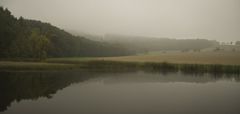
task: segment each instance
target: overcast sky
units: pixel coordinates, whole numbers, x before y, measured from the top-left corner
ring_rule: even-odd
[[[50,23],[64,29],[94,34],[102,35],[106,33],[110,33],[132,35],[137,35],[174,38],[200,38],[213,39],[221,41],[233,41],[240,40],[240,0],[0,0],[0,5],[8,8],[16,17],[22,16],[26,18],[39,20]]]

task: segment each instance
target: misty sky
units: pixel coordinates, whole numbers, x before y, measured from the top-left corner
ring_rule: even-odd
[[[213,39],[221,41],[233,41],[240,40],[240,0],[0,0],[0,5],[8,8],[16,17],[22,16],[26,18],[39,20],[50,23],[64,29],[68,30],[102,35],[108,33],[131,35],[137,35],[174,38],[202,38]]]

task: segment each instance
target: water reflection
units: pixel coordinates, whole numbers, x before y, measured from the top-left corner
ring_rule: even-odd
[[[203,74],[199,74],[172,72],[155,72],[131,71],[119,72],[115,71],[111,72],[101,71],[89,71],[86,70],[82,71],[59,71],[53,72],[55,71],[47,72],[0,72],[0,112],[6,111],[10,107],[12,102],[16,101],[19,102],[22,100],[36,100],[41,97],[44,97],[49,99],[60,90],[61,90],[75,83],[86,83],[90,80],[94,80],[100,82],[104,84],[133,83],[172,83],[176,82],[193,83],[201,84],[210,83],[223,80],[233,82],[239,82],[240,80],[239,76],[235,75],[221,75]]]

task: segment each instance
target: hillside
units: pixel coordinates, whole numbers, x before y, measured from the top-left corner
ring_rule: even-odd
[[[166,50],[164,51],[175,50],[181,51],[188,50],[199,50],[207,48],[212,47],[219,45],[220,44],[216,41],[203,39],[179,39],[161,38],[150,37],[136,36],[119,35],[113,34],[108,34],[104,36],[104,41],[121,45],[127,47],[132,50],[138,52],[159,51]]]
[[[40,21],[24,19],[23,17],[17,18],[13,16],[9,10],[2,7],[0,7],[0,58],[38,58],[43,56],[54,57],[62,57],[85,56],[115,56],[128,55],[132,53],[124,48],[119,46],[113,45],[109,43],[105,43],[96,41],[93,41],[80,36],[75,36],[48,23],[44,23]]]

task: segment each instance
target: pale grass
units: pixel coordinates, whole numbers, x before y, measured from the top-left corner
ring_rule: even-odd
[[[98,58],[98,60],[108,60],[115,61],[134,62],[154,62],[159,63],[164,62],[180,64],[214,64],[233,65],[240,65],[240,53],[234,52],[189,52],[185,53],[179,52],[175,52],[171,53],[164,53],[153,55],[142,55],[132,56],[114,57],[110,57]]]

